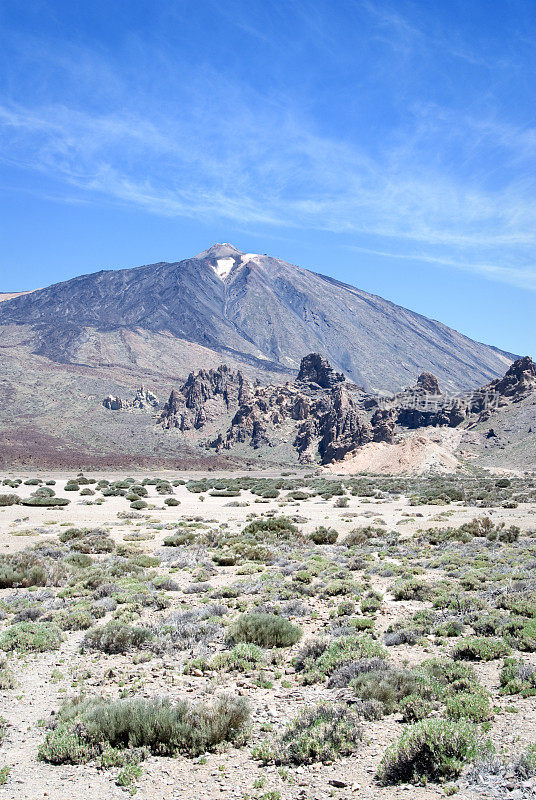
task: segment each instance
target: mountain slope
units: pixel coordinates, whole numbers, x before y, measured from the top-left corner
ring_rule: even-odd
[[[329,358],[334,367],[370,390],[393,391],[410,384],[421,371],[433,372],[447,391],[477,387],[502,374],[515,356],[474,341],[444,325],[348,285],[270,257],[243,253],[230,245],[216,245],[193,258],[174,263],[160,263],[131,269],[96,272],[0,303],[0,325],[9,339],[24,324],[24,340],[30,352],[56,363],[129,370],[134,375],[145,372],[186,375],[190,367],[172,358],[194,344],[228,363],[245,364],[256,374],[293,373],[306,352],[316,351]]]

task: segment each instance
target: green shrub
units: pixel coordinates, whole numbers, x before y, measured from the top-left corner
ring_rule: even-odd
[[[214,563],[220,566],[232,566],[236,564],[238,556],[231,550],[221,549],[221,550],[213,552],[211,556]]]
[[[277,538],[289,538],[288,533],[297,533],[297,529],[291,520],[283,516],[277,517],[256,519],[246,525],[242,532],[242,535],[275,534]]]
[[[327,528],[323,526],[319,526],[311,533],[309,538],[317,545],[323,545],[334,544],[337,540],[338,536],[338,532],[332,528]]]
[[[295,662],[296,672],[303,673],[302,678],[305,684],[309,684],[323,680],[345,664],[352,661],[357,661],[363,658],[386,658],[387,654],[384,648],[368,634],[342,637],[331,642],[319,640],[314,640],[306,645],[296,658]]]
[[[364,700],[375,700],[381,703],[385,714],[393,713],[399,709],[401,700],[408,695],[420,695],[426,698],[429,693],[427,692],[426,681],[423,675],[411,670],[396,668],[361,673],[351,681],[351,685],[357,697]]]
[[[80,733],[77,729],[70,725],[63,723],[56,727],[46,735],[44,743],[38,747],[38,759],[44,761],[54,764],[78,764],[85,763],[95,757],[96,753],[96,748],[91,746],[89,742],[83,740]]]
[[[176,506],[180,505],[180,501],[177,499],[173,497],[166,497],[164,501],[165,504],[171,507],[172,506]]]
[[[16,683],[13,673],[4,661],[3,663],[0,663],[0,690],[6,691],[15,687]]]
[[[536,774],[536,742],[530,744],[525,751],[517,761],[515,765],[515,770],[516,776],[524,780],[532,779]]]
[[[265,658],[263,652],[257,645],[245,642],[241,642],[233,647],[231,650],[218,653],[208,662],[207,666],[209,669],[229,672],[233,671],[240,672],[247,672],[252,670],[265,662]]]
[[[38,752],[39,759],[53,763],[81,763],[108,745],[115,748],[148,748],[154,755],[172,755],[180,753],[190,756],[196,756],[209,750],[224,741],[235,741],[244,734],[244,729],[249,717],[248,705],[244,698],[227,695],[222,695],[209,704],[192,704],[185,700],[174,703],[167,698],[146,700],[135,698],[115,701],[99,698],[67,703],[57,712],[58,726],[48,733]]]
[[[361,587],[359,584],[351,579],[338,578],[328,582],[322,590],[322,595],[325,597],[332,597],[353,595],[354,596],[358,594]]]
[[[144,509],[148,507],[148,503],[143,500],[139,499],[134,501],[130,503],[130,508],[134,509],[135,510],[139,510]]]
[[[271,743],[264,744],[253,751],[253,756],[264,763],[273,762],[277,764],[309,764],[315,762],[332,760],[340,756],[348,756],[355,752],[359,743],[362,739],[363,731],[358,715],[351,711],[344,704],[322,703],[314,707],[303,711],[288,725],[280,737]]]
[[[526,621],[525,621],[521,628],[515,632],[512,636],[508,636],[508,640],[519,650],[526,652],[536,652],[536,619],[531,619]]]
[[[381,608],[383,598],[379,592],[370,590],[366,593],[361,601],[360,607],[362,613],[373,613],[377,611]]]
[[[34,652],[42,652],[59,649],[63,637],[60,629],[55,625],[50,623],[28,622],[20,622],[12,625],[0,634],[0,649],[7,651]]]
[[[488,661],[503,657],[510,653],[510,649],[504,640],[492,638],[474,636],[464,638],[456,644],[452,652],[452,660]]]
[[[82,650],[99,650],[106,653],[111,654],[123,653],[133,649],[140,648],[152,638],[152,633],[149,629],[139,626],[133,626],[116,621],[111,621],[103,626],[90,630],[85,636],[81,646]]]
[[[476,757],[480,750],[480,746],[477,727],[469,722],[437,719],[429,719],[418,722],[407,728],[398,741],[387,750],[380,764],[377,776],[382,785],[405,783],[423,783],[455,778],[460,774],[464,764]]]
[[[61,566],[56,564],[51,565],[33,552],[23,552],[0,556],[0,588],[5,588],[39,586],[46,586],[48,582],[56,583],[63,577],[65,573]]]
[[[41,497],[31,497],[20,500],[21,505],[39,507],[44,507],[65,506],[69,504],[70,500],[66,498],[56,497]]]
[[[466,719],[476,723],[484,722],[493,719],[494,715],[491,707],[489,695],[482,690],[478,692],[466,693],[460,692],[446,699],[446,716],[451,719],[457,720],[462,719]]]
[[[354,601],[350,600],[345,600],[340,603],[337,608],[337,616],[349,616],[354,614],[356,607]]]
[[[173,534],[169,537],[165,537],[163,541],[163,545],[169,547],[178,547],[183,545],[192,543],[196,537],[192,531],[186,531]]]
[[[424,662],[421,666],[428,676],[436,694],[440,696],[460,692],[472,692],[479,685],[477,676],[474,670],[470,665],[450,660],[431,659]]]
[[[18,503],[20,500],[19,496],[12,494],[0,494],[0,506],[10,506]]]
[[[404,722],[413,723],[430,717],[431,713],[434,709],[434,703],[426,699],[419,694],[409,694],[401,699],[399,709]]]
[[[301,638],[302,632],[300,628],[293,625],[285,618],[271,614],[253,612],[240,616],[231,627],[229,634],[229,640],[234,643],[243,642],[248,642],[264,647],[288,647],[293,645]]]
[[[86,630],[92,627],[94,620],[92,614],[87,610],[79,608],[70,611],[62,612],[54,617],[54,621],[64,630]]]
[[[423,601],[431,599],[433,592],[432,588],[422,580],[414,579],[410,579],[406,580],[400,580],[395,583],[393,590],[394,599],[398,601],[405,600],[412,600]]]
[[[536,667],[520,659],[506,658],[500,673],[501,693],[509,695],[520,694],[524,697],[529,697],[536,696]]]

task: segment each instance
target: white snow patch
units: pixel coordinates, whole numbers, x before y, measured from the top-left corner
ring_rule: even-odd
[[[216,265],[217,266],[213,267],[217,275],[222,279],[228,276],[230,272],[235,265],[235,259],[231,257],[226,258],[221,258],[216,260]]]
[[[244,263],[259,258],[259,254],[251,253],[241,254],[241,262]]]

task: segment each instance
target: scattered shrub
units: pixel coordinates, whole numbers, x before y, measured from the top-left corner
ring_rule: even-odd
[[[167,698],[146,700],[137,698],[112,701],[102,698],[66,703],[57,714],[58,726],[48,733],[38,752],[39,759],[53,763],[83,763],[100,751],[107,745],[118,749],[131,748],[146,748],[155,755],[172,755],[180,753],[190,756],[195,756],[212,749],[223,741],[236,741],[244,732],[244,728],[249,718],[249,708],[244,698],[222,695],[209,704],[192,704],[185,700],[174,703]]]
[[[0,506],[9,506],[19,503],[20,499],[17,495],[13,494],[0,494]]]
[[[279,738],[271,743],[264,744],[254,750],[253,755],[264,763],[274,762],[278,764],[309,764],[314,762],[332,760],[337,757],[351,755],[356,749],[363,736],[363,730],[358,715],[351,711],[344,704],[322,703],[300,713],[286,728]]]
[[[139,626],[133,626],[116,621],[111,621],[103,626],[90,630],[85,636],[81,646],[82,650],[99,650],[108,654],[114,654],[123,653],[133,649],[139,648],[145,644],[152,638],[152,634],[149,629]]]
[[[323,545],[334,544],[337,540],[338,536],[338,532],[332,528],[328,528],[321,526],[315,529],[310,535],[310,539],[317,545]]]
[[[503,657],[510,653],[510,649],[504,640],[485,637],[466,637],[456,644],[452,652],[452,660],[488,661]]]
[[[297,672],[303,673],[302,679],[304,683],[309,684],[323,680],[348,662],[357,661],[364,658],[386,658],[386,652],[383,647],[370,636],[365,634],[360,636],[347,636],[337,639],[330,643],[325,641],[314,641],[306,645],[300,654],[295,658],[295,665]]]
[[[513,658],[506,658],[500,674],[501,693],[511,695],[520,694],[524,697],[536,696],[536,667],[522,660],[518,660]]]
[[[295,626],[286,619],[277,615],[254,612],[240,616],[232,626],[229,633],[229,640],[234,643],[243,642],[248,642],[264,647],[288,647],[293,645],[301,638],[302,632],[300,628]]]
[[[56,625],[50,623],[28,622],[15,623],[0,634],[0,649],[7,651],[32,652],[42,652],[59,649],[63,637],[61,631]]]
[[[377,777],[383,785],[403,783],[425,783],[429,780],[434,781],[456,778],[460,773],[465,763],[475,758],[480,750],[480,746],[477,727],[469,722],[437,719],[421,720],[407,728],[398,741],[387,750],[380,765]]]

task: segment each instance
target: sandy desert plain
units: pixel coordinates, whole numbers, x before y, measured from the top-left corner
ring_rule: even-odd
[[[69,800],[135,797],[145,800],[242,800],[436,798],[527,798],[536,796],[536,479],[530,474],[507,477],[483,475],[413,477],[341,476],[312,473],[136,473],[3,473],[0,494],[0,716],[0,798]],[[51,497],[69,499],[67,506],[25,505],[5,498]]]

